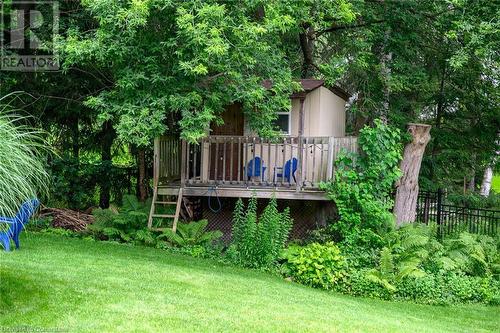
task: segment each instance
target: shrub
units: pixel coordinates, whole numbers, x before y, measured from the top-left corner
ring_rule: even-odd
[[[132,187],[128,180],[126,168],[122,168],[114,165],[109,161],[92,162],[63,155],[52,160],[49,166],[52,179],[52,183],[50,197],[52,205],[58,207],[67,207],[71,209],[85,210],[89,207],[98,205],[99,201],[99,187],[105,183],[109,186],[113,201],[119,205],[123,205],[123,194],[128,188]]]
[[[249,200],[248,206],[246,210],[241,198],[237,201],[233,215],[233,219],[232,242],[227,252],[228,258],[234,263],[245,267],[262,268],[268,268],[278,259],[280,254],[286,243],[293,222],[290,216],[289,207],[280,213],[277,208],[276,198],[272,198],[260,217],[257,216],[257,199],[254,197]]]
[[[360,296],[400,301],[410,301],[423,304],[438,305],[473,303],[479,303],[497,305],[500,299],[500,283],[492,278],[472,277],[461,274],[441,272],[437,274],[428,274],[418,277],[414,277],[408,276],[403,278],[395,284],[395,290],[392,291],[386,288],[381,284],[376,282],[369,278],[368,270],[359,270],[355,271],[350,271],[344,279],[343,283],[335,285],[335,290],[347,294],[355,296]]]
[[[462,194],[454,193],[447,195],[446,200],[452,204],[459,206],[464,206],[470,208],[498,209],[500,209],[500,193],[493,192],[492,190],[490,194],[487,198],[476,193],[470,193]]]
[[[498,282],[490,278],[474,277],[453,273],[440,273],[433,275],[429,275],[419,278],[407,278],[402,280],[398,285],[398,292],[394,295],[394,299],[400,300],[411,301],[427,304],[448,304],[471,303],[477,303],[494,304],[500,298],[500,286]]]
[[[28,223],[25,227],[26,230],[37,232],[37,231],[41,231],[49,229],[52,225],[52,222],[53,218],[51,217],[44,217],[38,218],[40,217],[34,217],[36,218],[32,218],[30,223]]]
[[[331,226],[311,231],[304,243],[317,243],[324,244],[332,240],[337,240],[337,243],[350,269],[358,268],[375,267],[378,262],[379,248],[374,244],[383,244],[383,237],[368,229],[358,229],[356,233],[352,233],[348,235],[348,239],[343,239],[334,230]]]
[[[345,277],[345,263],[344,259],[341,255],[338,247],[332,241],[323,245],[316,243],[312,243],[304,247],[296,246],[289,247],[284,253],[283,257],[286,261],[284,265],[284,274],[297,282],[315,287],[326,289],[331,289]]]
[[[148,245],[154,245],[155,239],[150,231],[145,229],[147,224],[149,205],[146,203],[140,203],[134,195],[128,195],[123,197],[123,206],[118,209],[95,209],[93,212],[95,219],[94,223],[88,226],[87,232],[95,238],[101,240],[109,240],[123,242],[133,242]]]
[[[97,179],[92,173],[90,169],[87,165],[80,163],[79,159],[74,158],[67,156],[53,158],[49,165],[52,178],[52,183],[50,199],[51,199],[51,205],[58,207],[67,207],[71,209],[86,210],[88,207],[97,206],[98,202],[98,192],[96,187]]]
[[[428,274],[434,274],[453,273],[463,275],[482,277],[496,276],[499,259],[496,242],[490,237],[482,235],[474,235],[467,233],[462,233],[456,237],[446,238],[443,243],[439,242],[436,235],[436,226],[414,225],[407,225],[394,232],[387,234],[385,238],[386,244],[380,251],[380,259],[377,267],[369,271],[368,278],[380,284],[392,292],[396,291],[396,285],[402,280],[408,277],[422,277]]]
[[[368,269],[361,269],[359,270],[353,270],[349,271],[344,279],[343,283],[336,286],[335,290],[343,293],[355,296],[360,296],[385,299],[390,299],[394,295],[381,285],[368,278]]]
[[[334,284],[316,284],[315,286],[357,296],[363,296],[394,300],[410,301],[427,304],[448,304],[471,303],[499,304],[500,300],[500,284],[498,272],[499,262],[498,241],[488,236],[463,233],[442,240],[438,238],[435,225],[429,226],[419,224],[406,226],[382,236],[383,248],[366,253],[363,246],[342,243],[340,248],[345,260],[345,276]],[[315,258],[306,263],[311,266],[322,265],[321,259]],[[312,285],[310,282],[294,278],[297,282]],[[296,250],[292,248],[291,253]]]

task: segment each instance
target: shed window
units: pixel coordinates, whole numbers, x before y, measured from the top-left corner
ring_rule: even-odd
[[[275,127],[279,130],[284,134],[289,135],[291,131],[291,119],[290,112],[280,112],[277,114],[277,118],[275,121]]]

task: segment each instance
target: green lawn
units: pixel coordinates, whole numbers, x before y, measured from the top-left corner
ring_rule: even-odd
[[[499,307],[474,306],[439,307],[357,298],[312,289],[291,283],[264,273],[222,266],[214,262],[169,254],[164,251],[148,248],[94,242],[51,235],[29,234],[24,236],[21,250],[10,253],[0,252],[0,332],[15,327],[54,328],[67,332],[111,332],[230,331],[343,332],[474,332],[499,331]]]
[[[492,180],[492,190],[498,193],[500,193],[500,175],[494,175],[494,176]]]

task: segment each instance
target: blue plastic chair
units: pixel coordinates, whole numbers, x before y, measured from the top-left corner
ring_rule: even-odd
[[[292,177],[296,184],[295,172],[297,171],[298,166],[298,162],[297,158],[294,157],[286,162],[283,168],[276,168],[275,177],[276,178],[284,178],[289,184],[291,181]],[[276,179],[274,179],[275,183]]]
[[[0,217],[0,223],[8,224],[8,230],[0,232],[0,242],[3,246],[6,251],[10,251],[10,240],[11,238],[14,242],[17,250],[20,245],[19,240],[19,236],[24,227],[27,223],[38,207],[40,203],[38,199],[32,199],[24,203],[23,203],[19,211],[15,217]]]
[[[253,177],[261,177],[263,181],[264,177],[265,171],[268,168],[262,165],[264,163],[260,157],[256,156],[256,157],[249,161],[249,162],[246,168],[246,172],[247,180],[250,180],[252,176]]]

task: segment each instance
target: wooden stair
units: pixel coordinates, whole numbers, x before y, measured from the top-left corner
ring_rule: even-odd
[[[155,186],[153,196],[148,222],[148,229],[158,231],[162,231],[168,228],[153,228],[152,223],[154,218],[173,218],[172,232],[176,232],[177,225],[179,218],[182,202],[182,189],[181,187],[168,190],[168,194],[173,196],[177,196],[177,201],[159,201],[158,198],[159,192],[162,194],[165,192],[161,189],[159,191],[158,186]],[[156,205],[176,205],[175,215],[167,214],[156,214]]]

